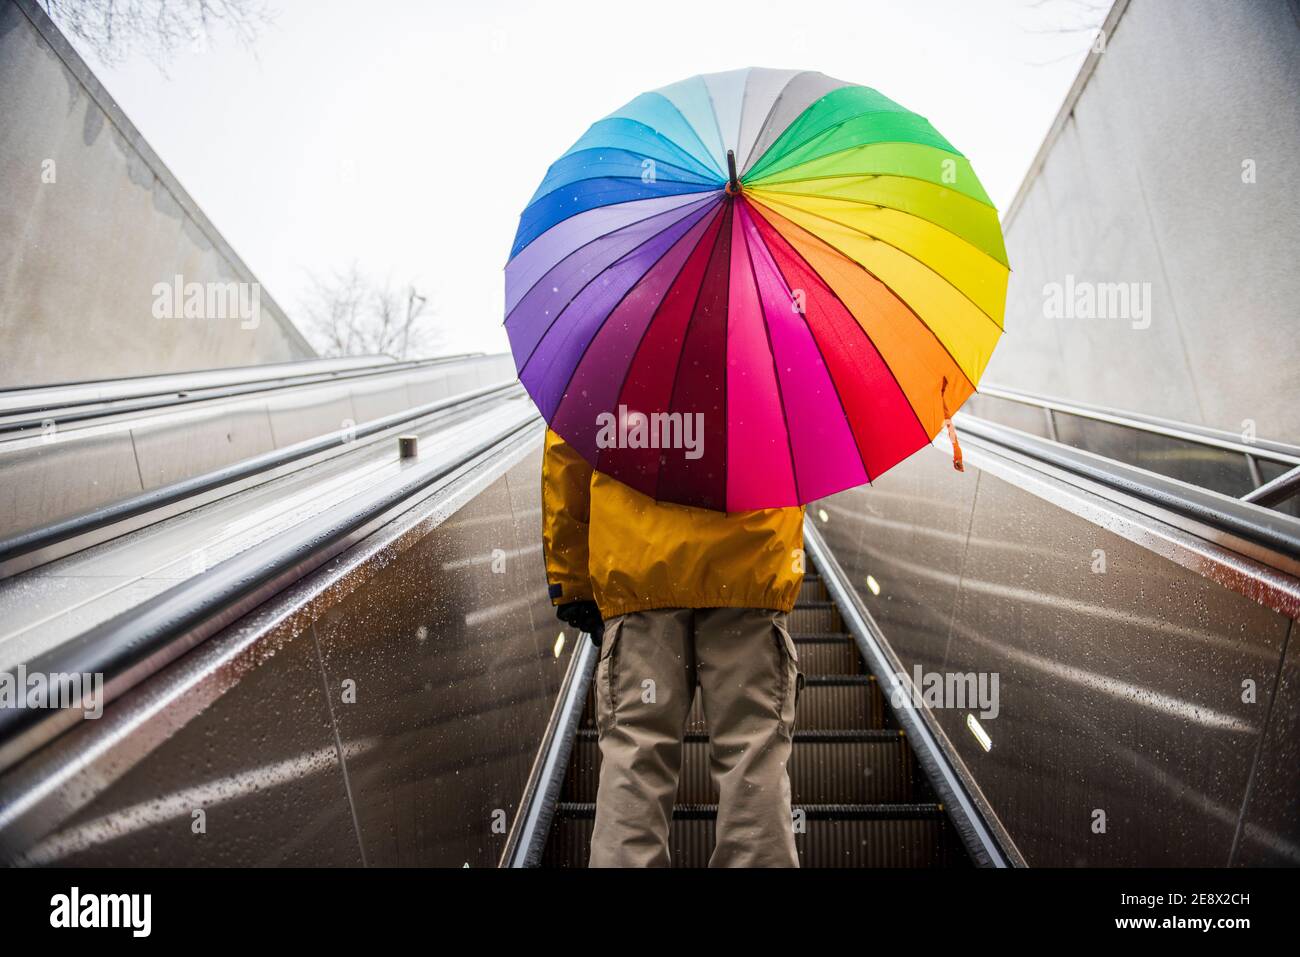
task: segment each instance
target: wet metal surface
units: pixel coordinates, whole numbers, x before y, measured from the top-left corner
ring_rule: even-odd
[[[1059,410],[1052,413],[1053,434],[1049,434],[1046,411],[1039,406],[983,394],[972,397],[965,410],[979,417],[1109,458],[1236,498],[1255,489],[1248,460],[1241,452],[1188,438],[1162,434],[1150,428],[1134,427]],[[1262,477],[1274,477],[1290,466],[1270,461],[1262,449],[1257,460]]]
[[[570,631],[558,657],[555,646],[561,628],[549,608],[533,511],[537,503],[539,460],[530,455],[407,553],[316,623],[328,687],[337,693],[347,681],[356,682],[356,703],[335,704],[335,717],[345,751],[350,742],[373,740],[377,745],[347,761],[357,819],[369,863],[387,865],[493,866],[501,853],[576,636]]]
[[[175,582],[198,575],[219,562],[358,495],[402,469],[392,442],[371,442],[312,467],[294,472],[126,536],[0,582],[0,667],[10,667],[33,656],[33,649],[50,648]],[[435,424],[416,429],[427,436],[422,455],[429,459],[453,455],[505,424],[530,414],[527,402],[517,399],[498,401],[438,417]]]
[[[1276,705],[1273,696],[1290,619],[977,467],[958,474],[940,453],[925,450],[869,487],[847,492],[809,507],[825,537],[907,672],[999,675],[999,713],[976,719],[992,742],[987,752],[966,723],[975,708],[937,707],[929,710],[1030,865],[1224,865],[1242,860],[1285,862],[1297,848],[1295,754],[1296,678],[1284,670]]]
[[[1300,726],[1300,628],[1292,622],[1283,663],[1268,719],[1267,731],[1260,748],[1260,759],[1238,829],[1232,863],[1236,866],[1300,866],[1300,737],[1296,734]]]
[[[0,831],[4,859],[39,864],[376,864],[493,866],[500,854],[573,646],[572,632],[562,644],[547,594],[538,541],[540,432],[493,477],[491,471],[463,493],[468,502],[442,519],[442,505],[433,502],[393,524],[408,530],[336,581],[323,569],[322,585],[303,582],[307,602],[237,657],[199,671],[205,703],[189,715],[183,688],[104,759],[92,759],[89,772],[57,776],[40,809],[23,819],[32,836]],[[152,689],[188,667],[183,659],[122,701],[119,712],[148,710]],[[40,777],[22,765],[0,782],[0,817],[14,798],[16,776]],[[73,737],[102,730],[89,727],[52,744],[55,753],[78,754]],[[239,629],[198,648],[191,656],[214,655]],[[58,815],[61,804],[77,810],[42,830],[31,821]]]
[[[129,866],[184,865],[243,866],[359,865],[361,861],[312,637],[308,632],[290,639],[262,664],[238,676],[215,704],[189,721],[54,832],[24,850],[23,863],[44,865]]]
[[[139,492],[202,473],[265,452],[483,386],[509,382],[515,375],[509,355],[471,357],[415,369],[301,387],[292,387],[109,418],[62,424],[53,416],[51,430],[39,434],[15,433],[0,436],[0,538],[47,524]]]

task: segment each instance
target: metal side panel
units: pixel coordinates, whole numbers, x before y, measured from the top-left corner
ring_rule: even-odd
[[[488,486],[440,526],[323,615],[315,624],[327,685],[336,697],[335,720],[345,752],[355,742],[374,742],[348,760],[353,803],[368,862],[373,865],[491,866],[496,864],[525,789],[535,749],[542,736],[572,648],[556,647],[558,624],[534,613],[549,606],[540,560],[520,557],[510,486],[528,476],[535,487],[538,463],[530,457]],[[337,703],[350,681],[357,691],[355,703]]]
[[[288,362],[199,370],[191,372],[61,383],[13,388],[0,392],[0,415],[10,415],[22,410],[50,409],[182,392],[195,389],[213,388],[317,374],[336,374],[358,369],[379,368],[394,364],[394,359],[386,356],[357,356],[320,359],[306,359]]]
[[[447,397],[450,393],[448,381],[445,377],[411,377],[407,384],[408,393],[413,404],[417,405],[432,402]]]
[[[1300,735],[1296,734],[1300,726],[1300,625],[1293,621],[1282,666],[1273,696],[1266,734],[1260,745],[1255,763],[1256,767],[1238,829],[1231,863],[1235,866],[1300,866]]]
[[[353,406],[350,389],[326,389],[315,387],[308,389],[272,395],[264,401],[265,413],[270,421],[275,447],[282,447],[343,428],[360,421]]]
[[[14,778],[0,784],[0,805],[34,799],[41,817],[58,819],[58,826],[38,836],[19,824],[0,831],[0,861],[29,866],[357,866],[363,862],[352,821],[342,766],[311,632],[305,631],[205,661],[206,669],[183,667],[118,710],[110,709],[93,730],[96,745],[86,750],[57,745],[48,757],[70,778],[66,783],[42,782],[49,792],[13,793]],[[109,783],[74,768],[96,769],[96,759],[117,765],[109,771]],[[78,790],[101,787],[88,802]]]
[[[539,427],[518,435],[352,548],[112,703],[100,721],[85,721],[0,777],[0,860],[22,864],[399,864],[494,867],[502,851],[576,641],[558,642],[540,559],[530,547],[535,536],[541,432]]]
[[[128,433],[102,434],[75,442],[66,442],[58,432],[52,432],[47,437],[24,440],[23,447],[0,454],[0,539],[43,524],[52,518],[72,514],[85,507],[87,499],[87,478],[92,481],[93,501],[115,500],[144,491],[131,437]]]
[[[385,365],[342,373],[342,378],[327,381],[269,384],[264,391],[252,386],[246,394],[222,396],[83,420],[51,418],[51,427],[40,434],[11,433],[0,444],[0,539],[47,525],[147,490],[196,476],[327,433],[350,428],[485,385],[505,384],[515,378],[508,356],[472,356],[387,369]]]
[[[146,421],[130,430],[145,490],[152,489],[224,466],[230,463],[271,451],[277,447],[264,403],[226,404],[196,416],[178,428],[177,423],[160,418]]]
[[[879,623],[874,619],[854,586],[853,578],[841,564],[817,524],[830,525],[829,513],[824,507],[805,523],[805,545],[818,567],[826,587],[875,682],[875,687],[883,690],[920,769],[938,797],[973,863],[983,867],[1006,867],[1025,863],[1019,852],[975,787],[967,769],[953,758],[953,751],[918,701],[904,692],[908,684],[899,671],[900,663]]]
[[[1249,580],[1232,589],[1223,570],[1244,567],[1239,556],[1214,557],[1214,548],[1078,488],[1054,485],[1041,474],[1021,488],[1009,463],[975,447],[967,450],[967,472],[958,475],[944,455],[925,449],[869,487],[846,492],[810,506],[809,513],[901,664],[905,688],[934,675],[999,681],[994,707],[949,699],[927,709],[955,757],[1029,865],[1227,865],[1252,779],[1280,774],[1285,748],[1260,749],[1290,619],[1251,598]],[[991,742],[987,751],[967,722],[972,716]],[[1191,553],[1185,561],[1170,560],[1175,547]],[[1300,834],[1274,835],[1288,845]]]

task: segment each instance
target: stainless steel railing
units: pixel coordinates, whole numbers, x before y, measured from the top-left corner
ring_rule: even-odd
[[[985,386],[967,403],[966,411],[981,419],[1012,427],[1049,440],[1098,454],[1249,502],[1295,515],[1300,513],[1300,446],[1147,415],[996,386]]]

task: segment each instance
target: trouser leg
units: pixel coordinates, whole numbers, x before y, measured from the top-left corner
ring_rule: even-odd
[[[602,760],[589,866],[667,866],[669,829],[682,759],[682,738],[694,691],[694,664],[690,639],[691,609],[664,609],[620,615],[607,623],[595,679],[596,710]]]
[[[695,650],[699,684],[711,743],[710,771],[720,795],[715,847],[709,866],[798,866],[791,816],[791,791],[787,768],[791,752],[798,676],[797,653],[786,627],[787,615],[769,609],[697,609],[695,627]]]

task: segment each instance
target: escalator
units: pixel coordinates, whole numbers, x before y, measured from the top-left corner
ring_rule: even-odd
[[[0,861],[16,864],[582,866],[586,861],[599,759],[589,699],[596,647],[553,618],[539,543],[542,424],[518,386],[469,379],[444,399],[361,421],[345,444],[333,430],[98,508],[113,520],[76,515],[9,538],[0,583],[0,670],[103,671],[108,704],[98,721],[70,711],[0,715]],[[968,472],[955,474],[941,439],[875,483],[810,505],[804,530],[809,572],[791,623],[804,673],[791,766],[797,847],[804,866],[962,866],[1300,862],[1294,727],[1300,717],[1300,647],[1292,638],[1300,603],[1300,523],[1289,513],[1292,447],[1214,436],[1150,457],[1171,427],[1105,412],[1153,441],[1093,448],[1013,426],[1010,411],[987,407],[959,418]],[[708,776],[708,739],[696,702],[671,834],[675,865],[706,862],[717,800]],[[1001,674],[1001,711],[992,719],[912,695],[915,671]],[[1245,484],[1218,491],[1154,470],[1249,454]],[[396,437],[418,434],[418,455],[400,459]],[[1092,830],[1095,812],[1106,812],[1113,840]],[[1124,461],[1124,447],[1144,450],[1140,465]]]
[[[805,682],[798,695],[790,767],[796,847],[802,867],[912,867],[967,866],[971,858],[915,758],[908,737],[884,702],[879,683],[868,671],[815,567],[809,571],[789,623]],[[589,690],[550,836],[540,863],[545,867],[585,867],[589,855],[600,761],[593,701]],[[713,848],[718,795],[709,773],[709,738],[698,694],[688,721],[679,789],[670,832],[670,855],[675,867],[705,867]]]

